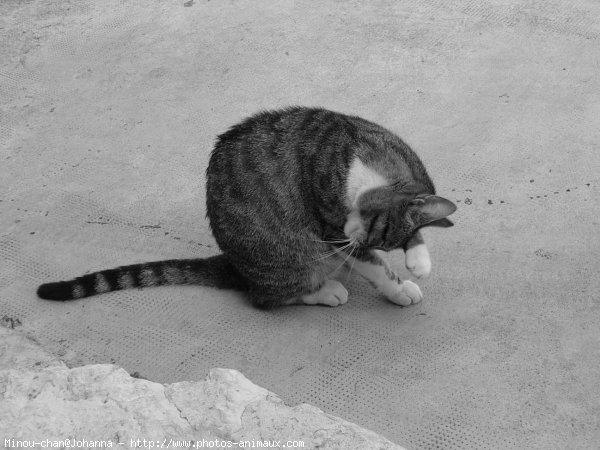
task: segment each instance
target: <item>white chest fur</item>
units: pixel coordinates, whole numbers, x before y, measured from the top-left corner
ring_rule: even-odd
[[[347,181],[346,192],[346,206],[350,209],[344,229],[345,235],[350,239],[356,242],[360,242],[364,237],[366,232],[363,225],[357,205],[358,199],[362,193],[374,188],[385,186],[389,184],[388,180],[380,174],[367,166],[357,157],[353,161],[350,167]]]
[[[351,165],[348,174],[346,190],[347,196],[346,195],[347,206],[351,209],[355,209],[358,197],[364,192],[374,188],[388,185],[389,181],[383,176],[371,168],[367,166],[356,156]]]

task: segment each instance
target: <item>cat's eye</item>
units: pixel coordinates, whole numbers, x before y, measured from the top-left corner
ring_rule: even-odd
[[[385,226],[382,232],[382,240],[384,244],[388,239],[388,234],[390,230],[390,223],[389,216],[388,219],[386,221]]]
[[[388,251],[388,249],[386,246],[384,241],[381,241],[379,245],[374,245],[369,247],[374,250]]]
[[[380,218],[380,214],[375,214],[369,226],[367,234],[369,237],[373,231],[375,225],[379,219]]]

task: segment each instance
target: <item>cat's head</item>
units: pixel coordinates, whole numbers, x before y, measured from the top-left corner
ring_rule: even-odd
[[[446,217],[455,212],[457,207],[454,203],[442,197],[425,193],[418,193],[419,189],[414,190],[408,189],[396,190],[392,185],[369,190],[359,196],[354,207],[348,216],[344,229],[345,236],[362,247],[388,251],[404,247],[417,230],[426,226],[450,227],[454,224]]]

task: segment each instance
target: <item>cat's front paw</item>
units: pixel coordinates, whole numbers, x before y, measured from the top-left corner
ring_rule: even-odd
[[[405,256],[405,264],[407,269],[417,278],[423,278],[429,276],[431,269],[431,262],[428,250],[425,244],[420,244],[407,250]]]
[[[319,290],[313,293],[302,296],[303,304],[312,305],[320,304],[328,306],[337,306],[345,304],[348,299],[348,292],[344,286],[337,280],[327,280]]]
[[[406,280],[397,285],[398,288],[394,292],[387,296],[389,300],[393,303],[403,306],[407,306],[418,303],[423,300],[423,295],[418,285],[410,280]]]

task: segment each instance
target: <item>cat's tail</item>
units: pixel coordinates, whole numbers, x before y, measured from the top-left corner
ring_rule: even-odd
[[[92,273],[67,281],[54,282],[40,285],[36,294],[43,299],[66,301],[124,289],[169,285],[193,284],[224,289],[246,290],[245,282],[223,253],[209,258],[195,259],[169,260],[130,265]]]

